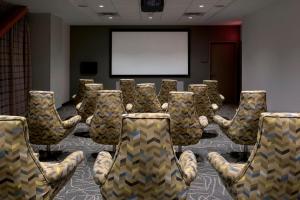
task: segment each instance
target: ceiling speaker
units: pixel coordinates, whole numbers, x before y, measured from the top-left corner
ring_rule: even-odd
[[[164,7],[164,0],[141,0],[141,8],[142,12],[162,12]]]

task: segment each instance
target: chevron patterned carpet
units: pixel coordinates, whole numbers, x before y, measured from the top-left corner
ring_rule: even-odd
[[[215,170],[210,165],[207,160],[207,152],[216,151],[222,154],[229,160],[233,160],[228,153],[234,151],[242,151],[243,147],[233,143],[224,135],[217,125],[214,124],[209,126],[207,130],[216,130],[219,136],[212,138],[202,139],[198,144],[187,147],[183,147],[183,149],[189,149],[200,155],[200,162],[198,162],[198,175],[196,180],[192,184],[189,191],[189,200],[230,200],[232,199],[224,187]],[[75,136],[74,134],[70,134],[66,139],[57,145],[52,146],[52,150],[62,150],[63,154],[61,158],[71,152],[78,150],[84,151],[85,159],[83,163],[79,165],[74,175],[71,180],[60,192],[54,200],[100,200],[102,199],[99,188],[94,182],[93,177],[92,170],[95,159],[90,154],[98,152],[102,150],[112,150],[112,146],[107,146],[96,144],[89,138]],[[76,113],[75,108],[70,105],[66,105],[59,109],[60,116],[64,119]],[[226,105],[219,111],[219,114],[228,118],[232,118],[237,107]],[[83,132],[87,130],[86,124],[79,124],[75,130],[75,132]],[[37,150],[46,148],[42,146],[33,146]]]

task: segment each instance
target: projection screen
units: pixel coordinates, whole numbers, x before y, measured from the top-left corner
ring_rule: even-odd
[[[111,31],[111,76],[134,75],[140,75],[144,76],[153,75],[170,75],[189,76],[189,31]]]

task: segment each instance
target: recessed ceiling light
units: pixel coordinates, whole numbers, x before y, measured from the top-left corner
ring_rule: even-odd
[[[193,17],[192,16],[188,16],[188,19],[193,19]]]
[[[203,8],[205,6],[203,5],[199,5],[200,8]]]
[[[113,19],[113,16],[109,16],[108,19],[111,19],[109,20]]]
[[[151,16],[149,16],[148,19],[151,20],[154,18]]]
[[[103,8],[105,6],[103,5],[99,5],[100,8]]]

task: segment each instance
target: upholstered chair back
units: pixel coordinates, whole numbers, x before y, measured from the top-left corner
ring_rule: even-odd
[[[235,142],[239,144],[251,145],[255,144],[256,140],[258,127],[259,123],[260,114],[267,111],[266,96],[266,91],[242,91],[241,94],[239,107],[234,117],[230,123],[228,130],[224,129],[224,132],[228,132],[228,136]]]
[[[156,89],[154,83],[145,83],[141,84],[137,84],[136,89],[136,93],[137,95],[135,101],[134,108],[133,108],[135,112],[142,113],[151,113],[160,112],[162,111],[160,102],[159,101],[156,94]]]
[[[204,84],[190,84],[188,87],[188,91],[193,92],[194,94],[196,110],[198,115],[201,116],[206,116],[209,121],[211,122],[213,118],[214,114],[213,107],[212,109],[212,104],[210,101],[208,94],[208,86]]]
[[[169,115],[161,113],[140,113],[138,114],[130,114],[124,115],[122,128],[121,141],[106,180],[102,186],[101,191],[104,199],[114,200],[125,199],[143,199],[152,200],[185,199],[187,194],[188,187],[185,182],[180,165],[174,153],[170,135],[170,128]]]
[[[85,94],[82,102],[81,105],[78,110],[78,114],[82,117],[82,121],[85,121],[89,116],[93,115],[94,112],[96,107],[96,103],[97,91],[102,90],[103,90],[103,84],[94,83],[92,84],[87,84],[85,85],[86,89],[85,90]]]
[[[122,92],[119,90],[102,90],[97,92],[97,98],[96,109],[92,118],[90,128],[90,135],[93,140],[97,143],[109,145],[117,145],[120,137],[122,124],[122,116],[125,112],[122,99]]]
[[[163,79],[161,83],[160,91],[158,96],[159,102],[160,100],[161,105],[165,103],[168,103],[169,92],[173,91],[177,91],[177,80]]]
[[[123,104],[125,108],[127,104],[133,104],[135,99],[136,92],[135,85],[135,80],[133,79],[120,79],[120,90],[122,91],[123,97]]]
[[[28,126],[30,131],[30,142],[34,144],[39,144],[43,145],[54,144],[58,142],[66,136],[64,127],[55,107],[54,92],[48,91],[29,91],[29,107],[27,117]]]
[[[77,103],[82,102],[85,92],[85,84],[95,83],[94,82],[94,80],[92,79],[79,79],[79,86],[78,91],[75,97],[75,104],[79,104]]]
[[[0,183],[0,199],[3,200],[9,199],[20,200],[43,199],[50,199],[50,192],[51,188],[47,185],[45,176],[38,160],[34,155],[29,143],[28,130],[25,117],[4,116],[0,116]]]
[[[174,145],[184,145],[182,146],[190,145],[198,143],[202,135],[203,130],[202,129],[199,122],[194,103],[194,92],[178,92],[172,91],[169,96],[169,100],[168,111],[170,115],[171,125],[171,132],[172,140]]]
[[[300,150],[300,114],[284,113],[263,113],[260,120],[260,127],[258,132],[257,143],[250,157],[246,166],[239,177],[233,188],[235,196],[239,199],[295,199],[293,200],[300,199]]]
[[[224,98],[220,93],[218,87],[218,81],[216,80],[203,80],[203,84],[204,84],[208,86],[208,95],[211,102],[212,103],[214,103],[218,105],[219,106],[221,106],[223,102]]]

